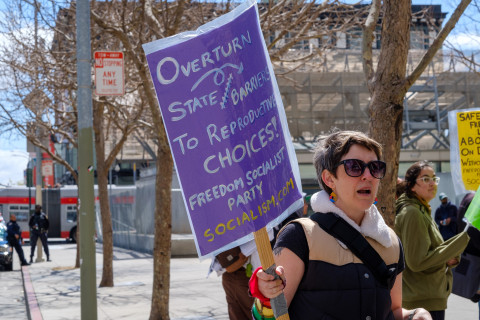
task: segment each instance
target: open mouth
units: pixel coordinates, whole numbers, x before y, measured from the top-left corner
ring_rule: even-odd
[[[362,194],[369,195],[371,194],[371,190],[369,189],[360,189],[362,190],[358,190],[357,193]]]

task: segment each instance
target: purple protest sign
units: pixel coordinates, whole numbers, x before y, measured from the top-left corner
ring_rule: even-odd
[[[280,217],[285,217],[301,205],[301,185],[299,181],[298,167],[289,135],[282,103],[258,21],[258,13],[255,1],[247,1],[235,10],[200,28],[195,32],[189,32],[143,45],[155,88],[193,232],[200,257],[219,252],[222,248],[243,239]]]

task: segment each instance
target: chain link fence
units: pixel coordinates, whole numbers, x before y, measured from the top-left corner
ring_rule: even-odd
[[[142,171],[142,179],[138,180],[135,186],[112,186],[109,190],[110,205],[111,209],[114,246],[130,249],[142,252],[152,253],[154,240],[155,228],[155,170],[150,170]],[[172,191],[171,193],[172,235],[183,235],[189,238],[193,239],[188,217],[176,174],[174,174],[172,181]],[[96,216],[97,226],[97,237],[98,241],[103,242],[100,211],[97,204]]]

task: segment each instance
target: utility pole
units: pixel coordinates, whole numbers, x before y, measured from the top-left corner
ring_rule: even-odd
[[[40,149],[38,146],[35,148],[36,152],[36,205],[42,206],[42,154]],[[36,0],[34,2],[35,9],[34,26],[35,55],[36,54],[38,58],[38,15],[39,5]],[[37,241],[37,257],[35,262],[43,262],[42,252],[43,248],[40,236]],[[38,86],[38,75],[36,69],[35,76],[35,89],[34,94],[38,94],[37,90]],[[40,137],[39,126],[37,122],[37,133]],[[41,106],[38,105],[38,99],[37,102],[37,108]]]
[[[78,123],[79,202],[80,250],[80,258],[81,320],[97,320],[97,312],[96,273],[95,241],[94,182],[93,138],[92,101],[90,23],[90,5],[89,0],[78,0],[76,5],[77,73],[78,91],[77,95]]]

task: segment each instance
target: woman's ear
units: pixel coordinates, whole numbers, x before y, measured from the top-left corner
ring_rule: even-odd
[[[322,172],[321,177],[323,181],[330,189],[335,190],[335,185],[334,178],[335,178],[331,172],[325,169]]]

